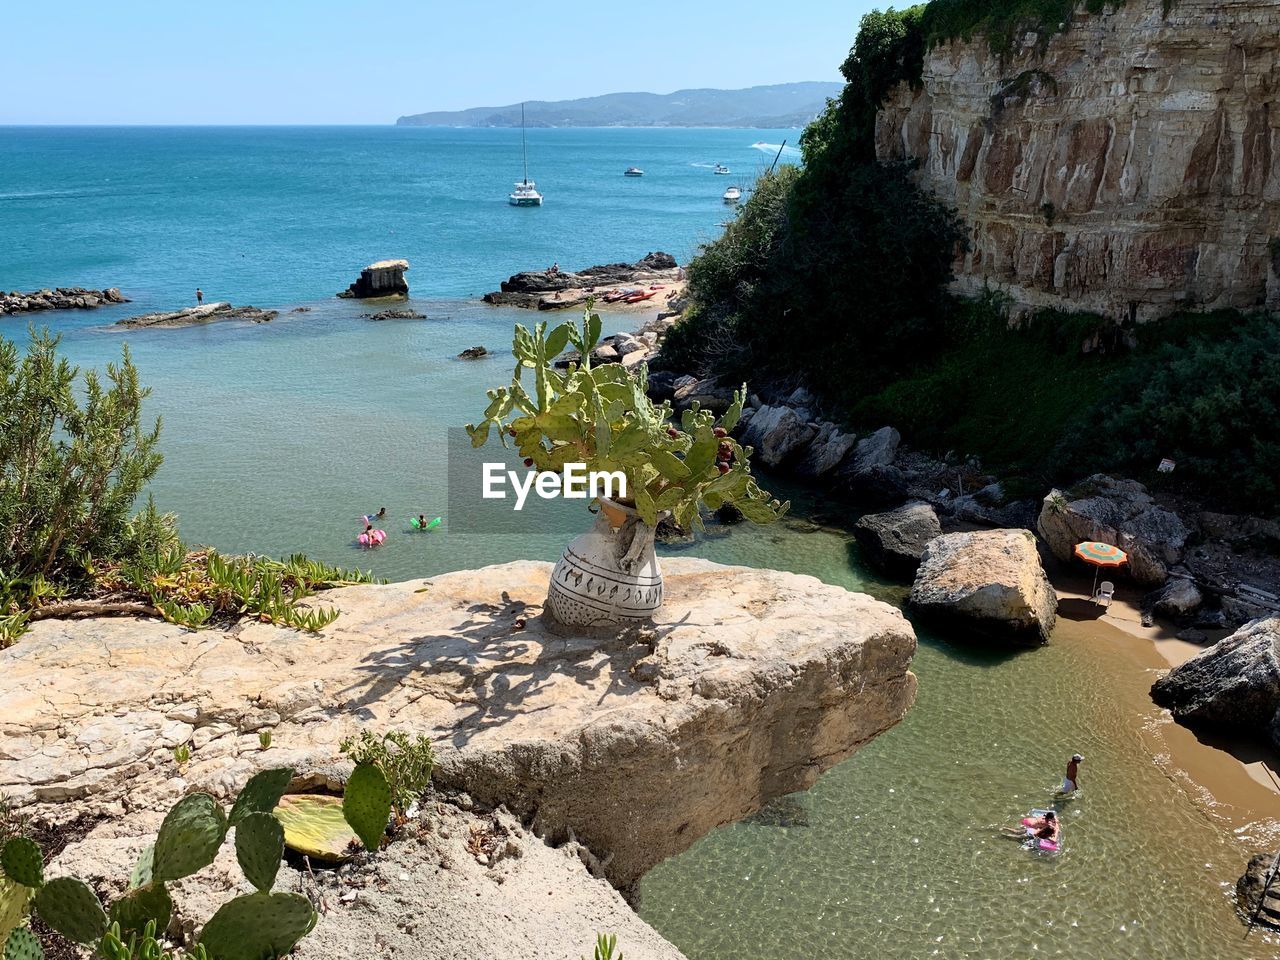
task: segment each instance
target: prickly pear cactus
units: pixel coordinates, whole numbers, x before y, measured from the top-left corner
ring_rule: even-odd
[[[273,960],[286,954],[314,927],[317,915],[306,897],[298,894],[258,892],[236,898],[224,904],[205,925],[198,940],[216,960]]]
[[[343,800],[343,815],[368,851],[376,851],[380,845],[390,819],[391,807],[391,789],[381,768],[373,764],[358,764],[346,783]]]
[[[8,839],[0,850],[0,864],[8,878],[29,888],[37,888],[43,885],[43,858],[39,846],[30,838],[22,836],[15,836]]]
[[[192,793],[180,800],[165,817],[155,843],[153,861],[153,878],[162,881],[177,880],[192,874],[213,862],[226,834],[227,820],[223,811],[213,797],[205,793]]]
[[[153,879],[155,848],[153,844],[147,846],[141,853],[137,862],[134,867],[129,880],[128,889],[133,890],[151,884]]]
[[[33,905],[40,918],[55,930],[73,941],[86,944],[94,943],[101,938],[108,925],[107,916],[95,893],[81,880],[71,877],[59,877],[48,882],[37,892]]]
[[[284,829],[280,822],[270,813],[255,812],[244,817],[236,828],[235,846],[238,861],[245,876],[259,891],[269,892],[274,883],[284,852],[285,844]]]
[[[25,928],[17,928],[10,933],[3,950],[3,960],[43,960],[44,953],[39,941],[31,931]]]
[[[168,927],[172,914],[173,902],[164,882],[156,882],[147,886],[132,890],[128,894],[113,902],[108,911],[108,922],[118,924],[121,933],[142,933],[151,922],[162,933]]]
[[[239,794],[232,808],[228,820],[229,826],[236,826],[248,815],[254,813],[270,813],[277,806],[292,780],[294,771],[291,767],[262,770],[253,775]]]
[[[4,943],[10,933],[22,923],[26,915],[29,902],[34,895],[35,890],[0,876],[0,944]]]
[[[284,828],[285,842],[288,848],[313,859],[332,863],[350,859],[353,844],[358,844],[359,840],[344,817],[341,798],[322,795],[290,795],[282,798],[274,813]]]

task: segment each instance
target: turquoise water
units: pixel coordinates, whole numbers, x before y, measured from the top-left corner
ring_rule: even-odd
[[[503,350],[513,322],[533,316],[464,299],[523,266],[633,259],[654,248],[686,256],[725,216],[715,161],[748,171],[770,159],[751,142],[792,136],[751,131],[530,131],[531,173],[549,197],[541,210],[514,210],[504,203],[519,155],[509,132],[355,128],[304,130],[0,130],[0,288],[118,285],[137,302],[94,312],[45,315],[76,362],[101,367],[127,342],[153,394],[148,410],[163,417],[165,464],[153,488],[161,508],[180,512],[185,537],[228,550],[284,554],[298,550],[399,580],[520,557],[554,559],[566,536],[462,536],[453,521],[425,536],[404,533],[409,514],[443,512],[446,430],[478,417],[485,388],[510,377],[506,359],[458,362],[456,353],[476,343]],[[1244,944],[1227,889],[1269,825],[1227,825],[1195,803],[1152,757],[1163,749],[1158,715],[1145,699],[1146,667],[1126,658],[1115,634],[1095,625],[1063,623],[1049,647],[1007,658],[970,652],[922,631],[919,701],[903,723],[766,816],[716,831],[653,872],[642,884],[640,912],[695,960],[804,957],[1268,957],[1278,949],[1257,935]],[[769,528],[736,527],[684,551],[728,562],[787,568],[900,603],[903,590],[869,575],[846,532],[791,520]],[[996,835],[1001,822],[1045,801],[1071,751],[1085,753],[1085,794],[1065,810],[1066,852],[1054,861],[1033,858]],[[310,311],[284,314],[274,323],[120,333],[108,324],[135,311],[181,306],[197,284],[211,297]],[[369,322],[364,305],[332,298],[366,261],[407,255],[416,306],[428,321]],[[369,554],[353,547],[357,515],[385,504],[392,512],[387,546]],[[797,494],[801,515],[830,509],[776,483],[777,492]],[[647,169],[642,181],[620,176],[631,163]],[[633,326],[638,318],[614,316],[609,329]],[[21,336],[22,319],[7,321],[7,335]]]

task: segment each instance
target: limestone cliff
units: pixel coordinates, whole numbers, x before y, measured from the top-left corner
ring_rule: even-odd
[[[1280,4],[1266,0],[1172,0],[1132,0],[1092,16],[1079,7],[1070,24],[1043,43],[1032,33],[1003,61],[981,36],[939,44],[926,54],[920,90],[902,84],[891,93],[877,118],[876,149],[881,160],[918,158],[920,182],[957,210],[969,227],[970,249],[957,263],[958,289],[973,293],[988,283],[1009,293],[1019,305],[1095,310],[1118,318],[1152,319],[1183,308],[1280,306],[1273,240],[1280,234],[1280,113],[1275,103],[1280,77]]]

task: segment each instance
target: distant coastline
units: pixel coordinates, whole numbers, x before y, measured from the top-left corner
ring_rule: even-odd
[[[563,101],[530,101],[524,104],[527,126],[538,128],[614,128],[618,127],[673,128],[782,129],[803,127],[825,108],[827,99],[840,95],[840,83],[811,81],[731,90],[707,89],[679,90],[669,94],[620,93]],[[521,124],[521,103],[507,105],[422,113],[398,117],[396,126],[481,127],[513,127]]]

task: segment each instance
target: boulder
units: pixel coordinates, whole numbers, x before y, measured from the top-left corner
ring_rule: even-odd
[[[1237,899],[1241,914],[1247,923],[1252,922],[1261,927],[1280,930],[1280,875],[1276,875],[1277,854],[1273,852],[1262,852],[1252,857],[1244,873],[1237,882],[1236,889]]]
[[[676,376],[674,372],[665,370],[659,371],[650,371],[647,384],[649,397],[658,403],[674,398]]]
[[[1204,596],[1194,581],[1187,576],[1171,576],[1162,587],[1144,599],[1143,606],[1156,616],[1177,620],[1185,619],[1203,604]]]
[[[1056,619],[1057,596],[1043,570],[1032,533],[1026,530],[992,530],[945,534],[932,539],[925,548],[910,594],[910,604],[924,616],[961,627],[976,635],[1022,644],[1046,642]]]
[[[488,349],[482,345],[477,345],[464,350],[457,356],[461,359],[479,359],[488,355]]]
[[[756,410],[746,427],[743,436],[743,442],[753,447],[755,458],[767,467],[777,467],[799,453],[804,446],[815,436],[816,430],[798,416],[792,408],[785,406],[771,406],[765,405]]]
[[[700,380],[690,377],[677,380],[673,390],[673,406],[678,410],[689,408],[695,403],[717,414],[723,414],[733,402],[735,392],[734,387],[716,377]]]
[[[1168,709],[1178,722],[1219,731],[1250,736],[1268,736],[1280,746],[1280,617],[1272,616],[1248,623],[1226,638],[1172,670],[1151,687],[1151,696],[1157,704]]]
[[[901,470],[894,465],[876,465],[867,470],[851,474],[840,471],[843,488],[854,501],[865,509],[882,510],[900,505],[910,498],[909,485]]]
[[[635,264],[636,269],[643,270],[661,271],[677,269],[678,264],[675,258],[671,255],[661,251],[649,253]]]
[[[857,439],[855,435],[840,431],[835,424],[825,422],[820,425],[805,454],[796,467],[796,474],[811,479],[819,479],[826,476],[840,466],[853,448]]]
[[[1036,528],[1058,560],[1071,561],[1076,544],[1086,541],[1097,541],[1117,546],[1128,553],[1127,573],[1138,583],[1153,586],[1162,584],[1167,577],[1169,568],[1181,562],[1190,530],[1176,514],[1158,506],[1141,483],[1097,474],[1068,491],[1054,490],[1044,498]]]
[[[392,259],[375,262],[364,268],[357,279],[345,291],[338,293],[339,297],[364,299],[397,296],[407,296],[409,289],[403,274],[409,269],[409,262],[404,259]]]
[[[858,441],[846,468],[847,472],[854,475],[865,472],[879,466],[887,466],[893,463],[901,439],[898,431],[891,427],[884,427]]]
[[[553,844],[575,838],[600,859],[601,874],[623,888],[718,825],[745,818],[776,796],[807,788],[824,771],[900,720],[915,696],[913,628],[894,607],[807,576],[664,557],[665,601],[649,628],[588,636],[553,631],[541,615],[552,564],[526,560],[397,584],[353,586],[319,593],[307,603],[342,611],[318,636],[250,621],[195,633],[171,623],[122,619],[40,622],[0,656],[0,789],[36,814],[83,812],[111,819],[163,811],[188,789],[206,789],[223,798],[262,766],[293,765],[301,774],[334,768],[341,739],[363,729],[403,729],[429,735],[437,749],[436,788],[466,792],[485,808],[504,806]],[[179,776],[171,751],[185,742],[198,744]],[[264,752],[256,731],[271,728],[274,745]]]
[[[427,319],[426,315],[415,310],[409,309],[389,309],[365,315],[368,319],[376,321],[408,319]]]
[[[889,512],[864,515],[857,522],[854,528],[855,536],[872,564],[887,573],[897,576],[912,576],[918,568],[925,549],[932,540],[941,535],[941,527],[935,509],[927,503],[911,503]]]

